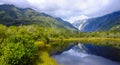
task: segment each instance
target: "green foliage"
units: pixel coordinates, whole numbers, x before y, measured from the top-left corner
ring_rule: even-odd
[[[7,32],[9,34],[4,40],[1,45],[0,50],[0,59],[1,57],[0,61],[0,65],[33,65],[33,61],[36,59],[34,59],[37,55],[37,46],[33,43],[35,42],[33,38],[34,37],[31,37],[24,27],[19,29],[17,32],[13,32],[17,30],[17,28],[12,27],[11,26],[9,30],[9,28],[7,29],[6,27],[6,32],[3,32],[5,33]],[[1,30],[1,31],[5,31],[3,30],[5,29]],[[2,37],[4,37],[3,35]],[[11,30],[13,31],[10,31]]]
[[[99,32],[80,32],[73,35],[73,37],[101,37],[104,38],[102,37],[107,38],[120,38],[120,32],[114,31],[107,31],[105,32],[103,31]]]
[[[1,65],[23,65],[30,64],[28,65],[32,64],[31,65],[33,64],[33,59],[31,58],[34,58],[36,56],[37,52],[37,48],[34,44],[34,41],[30,36],[26,35],[16,35],[14,36],[15,35],[11,36],[4,40],[4,41],[1,46]]]
[[[0,65],[32,65],[36,63],[34,62],[38,59],[35,57],[40,57],[36,55],[38,55],[38,47],[41,47],[39,48],[41,52],[42,51],[47,51],[47,46],[48,47],[51,45],[46,45],[47,44],[50,42],[50,38],[63,38],[67,37],[67,36],[69,32],[70,31],[67,31],[63,29],[55,29],[39,27],[38,25],[34,25],[22,26],[13,26],[7,27],[3,25],[0,25],[0,43],[1,41],[0,50]],[[35,44],[36,41],[44,41],[43,44],[46,43],[45,45],[46,46],[42,45],[44,46],[40,45],[40,46]],[[45,47],[46,49],[44,49]]]
[[[13,26],[7,27],[3,25],[0,25],[0,65],[32,65],[36,63],[36,61],[40,62],[44,61],[44,63],[38,63],[40,64],[39,65],[43,64],[43,65],[47,63],[45,63],[47,59],[46,58],[48,58],[51,62],[55,63],[54,62],[48,55],[49,54],[45,54],[46,57],[43,56],[45,55],[42,55],[42,52],[54,53],[53,49],[54,50],[56,51],[64,49],[68,44],[60,43],[62,44],[52,43],[49,42],[53,41],[62,42],[68,40],[72,41],[73,40],[69,38],[83,38],[84,41],[86,41],[86,39],[93,37],[92,38],[102,37],[115,39],[113,38],[120,38],[120,32],[115,32],[111,31],[105,32],[85,32],[71,31],[73,32],[66,30],[62,29],[50,28],[39,27],[39,25],[35,25],[19,26]],[[119,47],[119,45],[116,45],[116,47]],[[38,60],[40,57],[40,60],[39,61]],[[85,38],[86,38],[85,40],[84,39]],[[40,42],[41,41],[43,42]],[[42,59],[43,58],[45,59]]]
[[[9,43],[3,46],[5,47],[2,47],[1,52],[2,56],[1,57],[1,63],[0,64],[3,65],[15,65],[19,63],[21,60],[22,62],[22,57],[23,57],[25,53],[24,49],[25,50],[23,45],[20,43],[15,43],[17,44],[13,43]],[[24,61],[23,60],[23,62],[24,62]]]

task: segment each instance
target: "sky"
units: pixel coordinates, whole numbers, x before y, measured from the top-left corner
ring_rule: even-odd
[[[120,0],[0,0],[0,4],[11,4],[21,8],[31,8],[39,12],[45,13],[55,17],[59,17],[63,19],[64,20],[71,22],[71,23],[78,20],[81,20],[85,19],[98,17],[103,16],[107,14],[109,14],[113,12],[120,11]]]

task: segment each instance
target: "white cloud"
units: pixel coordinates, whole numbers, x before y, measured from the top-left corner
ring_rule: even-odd
[[[120,10],[119,3],[120,5],[120,0],[0,0],[0,3],[11,4],[13,4],[17,6],[18,7],[24,8],[28,8],[28,7],[36,10],[40,12],[43,12],[56,17],[60,17],[66,20],[73,21],[76,19],[84,19],[89,17],[89,18],[102,16],[113,12],[118,11]]]
[[[67,21],[71,22],[72,23],[79,20],[88,19],[88,17],[84,15],[82,15],[78,16],[70,17]]]
[[[0,5],[3,5],[5,3],[0,3]]]

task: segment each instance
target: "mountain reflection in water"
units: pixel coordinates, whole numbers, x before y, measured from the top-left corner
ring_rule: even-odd
[[[97,56],[101,54],[95,55],[94,53],[96,52],[91,50],[91,49],[93,46],[96,47],[93,45],[85,45],[78,43],[80,44],[76,45],[70,49],[66,51],[64,51],[60,54],[51,56],[58,62],[59,65],[120,65],[120,63],[118,62],[113,61],[109,59],[103,58],[105,57]],[[97,48],[97,50],[95,51],[101,50]],[[99,48],[101,48],[100,46]]]

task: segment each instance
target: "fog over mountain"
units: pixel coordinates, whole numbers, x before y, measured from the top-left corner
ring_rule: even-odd
[[[71,23],[77,20],[79,20],[91,18],[103,16],[107,14],[114,13],[112,12],[118,11],[120,10],[119,3],[120,5],[120,0],[0,0],[0,4],[2,5],[3,4],[11,4],[21,8],[31,8],[39,12],[43,12],[53,16],[62,18],[63,19],[71,22]]]

